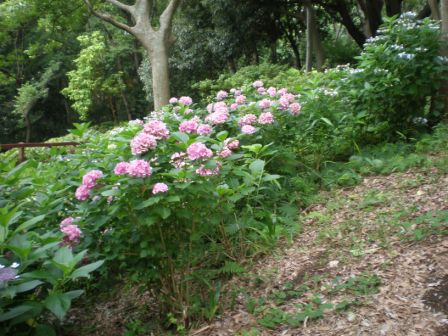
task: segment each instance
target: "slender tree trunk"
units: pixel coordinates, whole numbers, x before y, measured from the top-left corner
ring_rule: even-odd
[[[306,23],[307,27],[306,34],[306,59],[305,64],[306,62],[305,68],[308,73],[312,70],[313,52],[313,40],[314,42],[313,33],[313,28],[312,30],[314,12],[313,11],[312,5],[308,3],[308,4],[305,5],[306,13]]]
[[[271,52],[270,57],[271,63],[276,64],[278,60],[277,55],[277,40],[275,39],[276,40],[272,40],[270,46]]]
[[[448,57],[448,0],[441,0],[441,9],[442,31],[442,46],[441,55],[444,57]],[[446,119],[448,119],[448,80],[445,80],[441,88],[441,92],[444,98],[444,114]]]
[[[401,14],[402,8],[402,1],[404,0],[386,0],[386,12],[387,16],[391,17],[397,15]]]
[[[321,39],[320,34],[318,27],[314,8],[311,5],[312,14],[311,21],[312,41],[313,51],[315,52],[316,64],[316,69],[321,72],[324,62],[324,52]]]
[[[236,73],[237,69],[236,67],[235,60],[231,57],[230,59],[229,57],[228,63],[227,61],[229,71],[233,74]]]
[[[25,142],[28,143],[30,142],[31,132],[31,124],[29,116],[29,112],[25,114],[26,133]]]
[[[440,20],[441,18],[440,10],[439,9],[439,5],[437,0],[428,0],[428,4],[431,10],[431,18],[435,20]]]
[[[122,91],[120,94],[124,105],[125,107],[126,112],[128,120],[131,121],[133,119],[132,116],[129,106],[129,104],[125,94]]]
[[[375,36],[377,31],[379,27],[382,23],[382,18],[381,13],[383,5],[383,1],[381,0],[368,0],[370,1],[366,1],[366,17],[368,21],[369,33],[370,36]]]

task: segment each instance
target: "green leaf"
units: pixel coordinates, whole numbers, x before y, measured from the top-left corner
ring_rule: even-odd
[[[101,195],[106,197],[111,196],[115,196],[120,195],[120,190],[118,189],[112,189],[104,191],[101,194]]]
[[[168,196],[166,199],[167,202],[171,203],[180,202],[180,200],[181,200],[179,196],[175,195],[171,195],[173,196]]]
[[[72,300],[77,298],[83,294],[84,292],[84,290],[75,290],[67,292],[63,295],[65,295],[71,299]]]
[[[34,281],[29,281],[16,286],[15,287],[16,293],[26,292],[27,291],[31,290],[44,283],[45,282],[43,282],[39,280],[32,280]]]
[[[246,149],[256,154],[258,154],[261,150],[263,146],[260,144],[252,144],[254,145],[250,145],[242,146],[242,148]]]
[[[185,133],[179,132],[173,132],[172,135],[175,139],[185,144],[187,144],[189,140],[189,136]]]
[[[29,229],[37,223],[41,221],[45,218],[45,215],[41,215],[36,217],[35,217],[25,222],[20,225],[15,229],[14,233],[17,233],[21,231]]]
[[[0,322],[6,321],[7,320],[12,319],[23,314],[24,313],[32,309],[34,307],[27,305],[21,305],[10,309],[9,311],[1,315],[0,316]]]
[[[266,182],[271,181],[277,180],[278,179],[282,177],[281,175],[269,174],[265,176],[261,179]]]
[[[81,267],[77,269],[71,274],[70,278],[72,279],[76,279],[80,277],[84,277],[88,278],[90,277],[90,273],[92,272],[101,266],[104,262],[104,260],[100,260],[100,261],[95,262]]]
[[[261,173],[263,170],[265,165],[265,161],[258,159],[254,161],[249,165],[249,168],[253,174]]]
[[[53,328],[49,325],[43,324],[41,324],[37,326],[35,332],[35,336],[57,336],[57,335]]]
[[[226,131],[222,131],[220,132],[216,135],[216,138],[221,141],[223,141],[227,138],[229,133]]]
[[[142,202],[138,205],[134,207],[134,209],[139,210],[140,210],[155,204],[159,202],[161,198],[159,197],[152,197]]]
[[[155,208],[155,212],[163,219],[164,219],[168,218],[171,214],[171,210],[168,208],[164,207],[160,207],[156,209]]]
[[[55,255],[53,259],[54,264],[66,274],[70,273],[74,266],[74,258],[71,249],[66,246],[61,248],[55,253]]]
[[[57,317],[61,320],[63,319],[71,304],[71,300],[70,297],[59,292],[53,292],[49,294],[49,296],[45,299],[44,303],[45,307],[49,310]]]
[[[323,117],[320,118],[320,119],[330,126],[334,127],[333,123],[327,118]]]

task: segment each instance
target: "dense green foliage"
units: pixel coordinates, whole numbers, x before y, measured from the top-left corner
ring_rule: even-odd
[[[83,142],[75,149],[34,150],[29,152],[29,160],[15,167],[16,152],[0,154],[0,254],[0,307],[0,330],[8,332],[50,332],[47,310],[62,320],[73,299],[81,295],[80,285],[100,290],[119,283],[135,282],[157,293],[162,313],[181,330],[195,319],[212,319],[218,311],[221,283],[229,275],[244,272],[243,260],[267,249],[281,237],[289,237],[298,230],[297,209],[309,205],[319,187],[352,186],[359,182],[362,174],[383,173],[425,164],[425,159],[413,152],[447,147],[446,125],[436,126],[433,136],[421,135],[440,121],[436,91],[447,72],[447,61],[437,56],[439,45],[439,29],[431,20],[418,21],[408,14],[399,19],[387,19],[376,37],[368,41],[356,64],[305,73],[288,65],[265,63],[243,67],[235,73],[222,74],[218,79],[200,81],[187,90],[199,98],[199,103],[192,105],[189,97],[176,98],[161,111],[153,112],[142,121],[137,119],[107,131],[100,131],[87,124],[75,124],[68,137]],[[68,83],[63,91],[83,120],[106,120],[102,109],[108,104],[114,121],[147,114],[142,110],[132,110],[142,105],[142,92],[127,95],[126,88],[137,86],[131,77],[137,73],[137,66],[126,63],[119,53],[134,54],[129,41],[113,34],[105,38],[96,22],[95,29],[77,35],[82,49],[76,51],[76,68],[67,73]],[[36,80],[23,82],[15,101],[18,111],[32,98],[56,94]],[[257,46],[248,41],[265,41],[270,34],[252,31],[240,43],[247,41],[246,50],[233,45],[234,57],[241,60]],[[205,2],[189,8],[192,12],[204,9],[233,13],[228,1]],[[211,22],[203,15],[204,27],[212,24],[222,29],[221,35],[231,39],[239,33],[227,30],[226,21]],[[211,55],[233,51],[211,43],[215,49],[203,50]],[[92,282],[81,282],[79,278],[86,277],[98,268],[100,275]],[[35,20],[39,13],[36,3],[31,2],[29,15]],[[195,59],[193,51],[189,60],[208,65],[206,58]],[[215,72],[223,62],[217,58],[211,69]],[[41,80],[54,75],[55,70],[41,74]],[[185,79],[189,70],[186,66],[178,75]],[[17,10],[8,0],[0,6]],[[195,73],[194,79],[207,78],[206,74]],[[382,144],[386,140],[403,141],[395,144]],[[245,11],[253,10],[254,3],[249,2]],[[184,30],[183,43],[191,41]],[[61,68],[68,66],[61,55]],[[72,239],[66,225],[76,234]]]

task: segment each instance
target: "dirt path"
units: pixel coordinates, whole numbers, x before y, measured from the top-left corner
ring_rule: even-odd
[[[246,275],[233,280],[226,286],[228,300],[226,312],[207,325],[192,331],[189,335],[240,335],[244,336],[267,335],[374,335],[401,336],[448,335],[448,175],[435,169],[426,169],[393,174],[388,176],[374,176],[365,178],[362,184],[350,190],[337,190],[323,196],[324,200],[302,216],[303,230],[291,245],[257,261]]]

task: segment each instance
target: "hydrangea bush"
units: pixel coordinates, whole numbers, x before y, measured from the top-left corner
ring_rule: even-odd
[[[171,310],[189,315],[199,313],[206,298],[194,298],[201,294],[192,294],[193,284],[210,283],[213,272],[207,274],[206,269],[218,270],[229,262],[237,262],[247,256],[251,248],[262,239],[273,240],[280,232],[279,224],[291,223],[294,215],[283,210],[296,199],[292,196],[288,198],[274,197],[281,189],[281,175],[273,174],[277,152],[270,137],[300,118],[301,107],[298,96],[285,89],[265,88],[262,81],[256,81],[251,85],[226,91],[221,90],[205,109],[197,108],[189,97],[171,98],[170,103],[159,112],[154,112],[143,121],[136,119],[124,127],[112,130],[98,142],[91,142],[83,146],[83,155],[92,159],[86,161],[74,195],[77,200],[62,229],[72,241],[77,240],[78,230],[69,226],[72,218],[76,218],[83,235],[80,246],[90,249],[92,257],[106,258],[108,275],[125,272],[150,282],[158,282]]]

